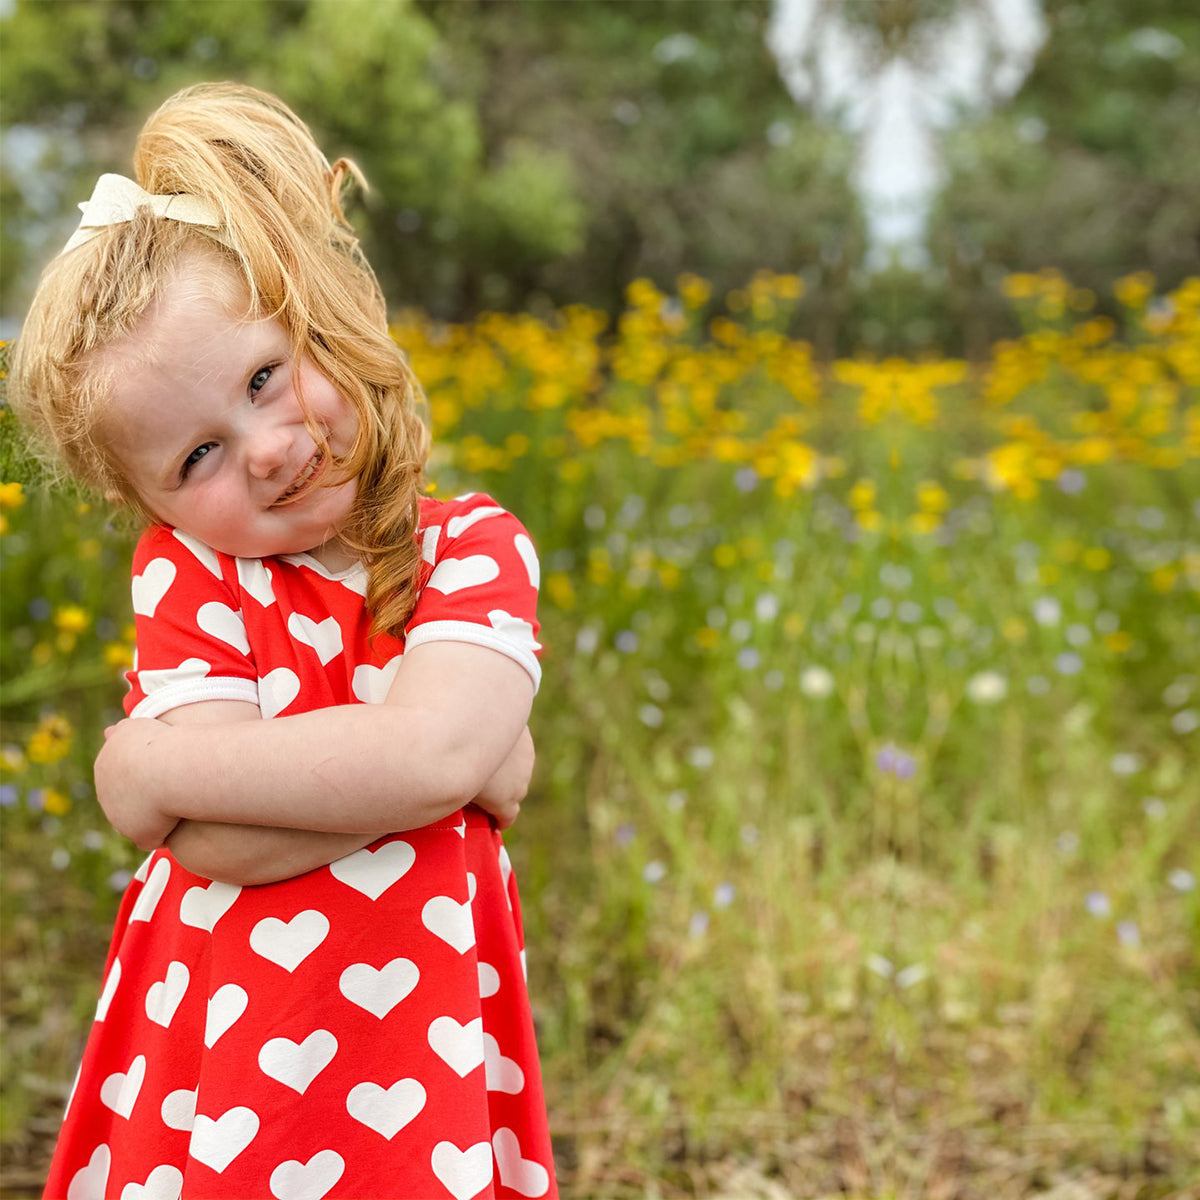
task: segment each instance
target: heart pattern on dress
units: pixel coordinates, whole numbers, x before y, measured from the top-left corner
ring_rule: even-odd
[[[427,1039],[431,1048],[455,1073],[464,1078],[472,1071],[484,1063],[485,1052],[482,1017],[477,1017],[463,1026],[448,1014],[432,1021],[427,1032]]]
[[[422,545],[421,554],[424,561],[431,565],[436,563],[436,549],[440,537],[442,526],[438,525],[432,525],[424,529],[422,536]]]
[[[316,1153],[305,1163],[295,1160],[289,1160],[278,1165],[271,1173],[269,1184],[272,1195],[279,1200],[322,1200],[340,1179],[345,1172],[345,1160],[337,1153],[329,1148]]]
[[[431,1166],[435,1175],[456,1200],[469,1200],[480,1192],[493,1178],[492,1147],[486,1142],[477,1143],[462,1151],[451,1141],[441,1141],[435,1147],[431,1156]]]
[[[227,644],[243,655],[250,655],[250,647],[243,618],[240,612],[221,602],[213,601],[200,606],[196,615],[196,623],[201,630]]]
[[[187,548],[194,557],[218,580],[222,580],[222,576],[219,559],[217,553],[205,543],[191,535],[185,533],[178,529],[174,529],[173,534],[176,539]]]
[[[171,870],[168,860],[164,856],[157,861],[139,895],[129,919],[131,923],[138,921],[150,921],[155,912],[168,883]]]
[[[211,670],[211,664],[205,660],[195,657],[190,657],[175,667],[159,669],[143,669],[138,671],[138,682],[147,697],[169,685],[193,684],[198,680],[206,678]]]
[[[540,585],[540,567],[537,554],[532,542],[525,534],[516,534],[513,540],[514,545],[524,564],[531,587],[537,589]]]
[[[300,681],[295,672],[285,666],[274,669],[258,680],[259,700],[259,707],[263,717],[268,720],[275,718],[295,700],[300,691]]]
[[[390,1141],[402,1129],[424,1109],[427,1099],[426,1090],[417,1079],[407,1078],[398,1081],[386,1089],[374,1082],[366,1081],[353,1087],[347,1097],[347,1110],[350,1116]]]
[[[260,559],[236,558],[235,563],[239,584],[243,592],[249,595],[261,605],[266,608],[275,603],[275,598],[272,587],[272,575],[270,570]]]
[[[205,887],[198,886],[188,889],[181,901],[179,915],[180,921],[184,924],[210,932],[214,929],[217,923],[232,905],[241,891],[242,887],[214,880]]]
[[[179,1200],[183,1186],[183,1173],[177,1168],[168,1164],[155,1166],[143,1184],[128,1182],[120,1193],[120,1200]]]
[[[482,585],[498,578],[500,570],[496,560],[487,555],[471,555],[462,559],[444,558],[435,568],[425,586],[449,595],[469,587]]]
[[[476,940],[469,902],[460,904],[447,896],[438,896],[431,899],[423,906],[421,917],[423,925],[432,933],[444,941],[462,955],[474,945]]]
[[[116,957],[105,981],[101,995],[98,1002],[94,1020],[103,1021],[107,1015],[112,1000],[120,981],[122,971],[120,959]]]
[[[237,1106],[228,1110],[219,1117],[214,1119],[202,1114],[196,1114],[188,1153],[220,1175],[252,1143],[261,1126],[257,1113],[246,1107]]]
[[[316,1029],[298,1044],[285,1036],[268,1040],[260,1049],[258,1061],[261,1070],[267,1075],[302,1095],[320,1072],[324,1070],[335,1057],[338,1047],[337,1039],[328,1030]]]
[[[318,622],[294,611],[288,619],[287,630],[295,640],[314,649],[323,667],[343,650],[342,629],[336,618],[330,616]]]
[[[378,667],[368,664],[362,664],[355,669],[352,680],[352,692],[360,702],[380,704],[385,702],[400,666],[403,655],[397,655],[382,667]]]
[[[218,988],[209,999],[207,1004],[204,1043],[210,1049],[242,1016],[248,1005],[248,993],[237,984],[229,983]]]
[[[497,506],[480,506],[460,516],[451,517],[447,525],[447,534],[450,539],[456,538],[478,521],[499,515],[506,515],[506,510]]]
[[[329,933],[330,923],[323,913],[310,909],[299,913],[288,922],[272,917],[265,918],[257,923],[250,932],[249,943],[254,952],[292,973],[323,941]]]
[[[195,1089],[178,1089],[167,1094],[162,1103],[160,1113],[163,1123],[168,1127],[177,1131],[190,1132],[194,1125],[196,1113],[197,1093]]]
[[[416,855],[412,845],[403,840],[393,840],[373,851],[368,848],[363,848],[329,864],[329,870],[336,879],[374,901],[404,876],[415,862]]]
[[[513,1189],[526,1197],[534,1198],[545,1195],[549,1188],[550,1179],[547,1169],[537,1161],[524,1158],[521,1153],[519,1141],[515,1132],[508,1128],[501,1128],[493,1135],[492,1145],[499,1171],[502,1186]]]
[[[524,1089],[524,1072],[516,1061],[503,1055],[496,1038],[488,1033],[484,1033],[486,1087],[488,1091],[495,1091],[516,1095]]]
[[[141,574],[132,578],[132,605],[135,615],[149,618],[153,617],[159,603],[170,588],[176,577],[177,571],[175,564],[164,558],[155,558],[148,564]]]
[[[390,1011],[413,991],[419,981],[420,973],[415,963],[405,957],[397,957],[378,970],[367,963],[357,963],[345,968],[339,979],[339,990],[348,1000],[382,1020]]]
[[[102,1103],[118,1115],[127,1119],[130,1117],[139,1095],[144,1081],[146,1069],[146,1059],[144,1055],[136,1055],[126,1072],[115,1072],[106,1078],[101,1086],[100,1097]]]
[[[499,973],[493,966],[480,960],[477,964],[480,996],[482,1000],[499,993],[501,979]]]
[[[501,609],[488,611],[488,619],[493,628],[515,647],[531,655],[542,648],[534,637],[532,624]]]
[[[75,1172],[68,1189],[68,1200],[104,1200],[107,1195],[107,1186],[111,1165],[111,1153],[108,1145],[103,1143],[95,1148],[86,1166]]]
[[[146,994],[145,1001],[145,1010],[148,1018],[153,1022],[168,1029],[186,992],[190,979],[190,973],[186,965],[179,961],[172,961],[169,965],[164,979],[151,985]]]

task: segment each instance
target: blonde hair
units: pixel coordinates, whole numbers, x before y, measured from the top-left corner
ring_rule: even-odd
[[[243,85],[219,83],[190,86],[167,100],[147,121],[136,142],[134,161],[138,184],[149,193],[200,196],[222,219],[218,230],[155,217],[147,207],[59,257],[46,268],[16,347],[10,391],[14,406],[35,436],[77,479],[129,505],[140,517],[152,520],[103,442],[101,424],[110,383],[102,364],[104,350],[131,336],[183,259],[200,253],[232,269],[248,294],[248,317],[278,319],[289,333],[294,355],[308,358],[354,408],[359,421],[356,442],[344,457],[334,459],[333,483],[357,477],[356,501],[341,539],[361,554],[368,570],[367,602],[376,629],[400,634],[415,602],[421,559],[415,535],[430,438],[420,415],[421,391],[399,348],[387,332],[385,300],[340,205],[343,188],[350,179],[366,186],[359,170],[344,158],[329,165],[305,124],[276,97]],[[329,452],[320,430],[309,427],[316,441]]]

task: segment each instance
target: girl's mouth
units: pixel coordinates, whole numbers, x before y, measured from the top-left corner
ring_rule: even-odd
[[[272,504],[273,507],[292,502],[302,493],[307,490],[323,464],[325,457],[323,450],[318,449],[311,458],[290,486],[282,493],[276,499]]]

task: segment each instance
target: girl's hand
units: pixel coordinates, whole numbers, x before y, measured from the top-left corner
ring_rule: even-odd
[[[521,802],[527,794],[535,762],[535,750],[528,727],[526,726],[508,757],[472,802],[493,816],[501,830],[509,828],[515,821],[520,809]]]
[[[171,736],[171,728],[159,720],[126,718],[105,730],[105,743],[96,760],[94,773],[97,795],[102,808],[113,827],[143,850],[149,851],[160,847],[177,823],[178,819],[163,812],[157,802],[161,789],[156,786],[154,764],[162,758],[165,743]]]

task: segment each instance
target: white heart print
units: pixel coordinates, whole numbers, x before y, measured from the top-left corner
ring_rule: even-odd
[[[315,1153],[306,1164],[296,1160],[289,1160],[278,1165],[271,1173],[269,1184],[272,1195],[279,1200],[322,1200],[340,1179],[345,1171],[345,1160],[335,1151],[328,1149]]]
[[[382,1020],[390,1011],[413,991],[419,981],[420,973],[415,963],[405,957],[397,957],[378,970],[366,963],[353,964],[344,970],[339,979],[339,990],[348,1000]]]
[[[479,521],[491,517],[505,514],[506,510],[496,506],[481,506],[465,514],[452,517],[447,524],[447,533],[449,538],[456,538],[467,529]]]
[[[323,666],[343,650],[343,643],[341,627],[333,616],[318,622],[301,614],[293,612],[288,620],[287,627],[293,638],[314,650]]]
[[[500,988],[500,976],[498,970],[488,963],[480,961],[477,965],[480,995],[481,999],[485,999],[497,994]]]
[[[197,626],[203,631],[232,647],[244,655],[249,655],[250,649],[242,614],[223,603],[212,601],[200,606],[196,615]]]
[[[249,940],[252,951],[292,973],[325,939],[330,929],[329,921],[322,912],[312,909],[302,911],[288,922],[272,917],[264,918],[253,927]]]
[[[260,1125],[258,1114],[246,1107],[233,1107],[215,1119],[202,1114],[196,1114],[188,1154],[220,1174],[247,1148],[257,1135]]]
[[[295,672],[285,667],[278,667],[258,680],[260,710],[264,719],[272,719],[290,705],[300,692],[300,681]]]
[[[190,1132],[194,1126],[196,1111],[197,1092],[193,1089],[178,1089],[169,1093],[162,1102],[160,1114],[164,1124],[169,1128],[183,1132]]]
[[[462,559],[445,558],[437,565],[427,583],[427,587],[449,595],[462,589],[487,583],[497,578],[500,573],[499,567],[494,559],[486,555],[473,555]]]
[[[435,1175],[456,1200],[469,1200],[480,1192],[493,1178],[492,1147],[486,1142],[480,1142],[461,1151],[453,1142],[443,1141],[435,1146],[431,1156],[431,1166]]]
[[[120,1200],[179,1200],[183,1186],[183,1174],[179,1169],[171,1165],[164,1164],[154,1168],[143,1184],[132,1182],[126,1184],[120,1195]]]
[[[186,965],[180,961],[172,961],[169,965],[164,979],[151,985],[146,994],[145,1001],[145,1009],[148,1019],[164,1028],[169,1028],[176,1012],[186,992],[190,979],[190,973]]]
[[[374,901],[404,876],[416,861],[415,849],[405,840],[393,840],[374,850],[363,848],[329,864],[330,871],[336,879]]]
[[[236,558],[235,562],[239,584],[243,592],[249,595],[264,607],[268,607],[275,602],[272,585],[272,573],[259,559]]]
[[[476,938],[469,903],[460,904],[447,896],[438,896],[429,900],[422,909],[422,923],[431,932],[462,954],[475,945]]]
[[[313,1081],[329,1064],[337,1053],[338,1041],[329,1030],[316,1029],[298,1044],[285,1036],[268,1040],[260,1049],[258,1063],[264,1074],[303,1095]]]
[[[463,1026],[449,1015],[436,1018],[430,1025],[427,1032],[428,1043],[437,1055],[462,1078],[484,1063],[485,1052],[482,1017],[477,1017]]]
[[[204,1040],[206,1047],[211,1048],[243,1015],[248,1005],[248,993],[238,985],[230,983],[218,988],[209,999],[207,1004]]]
[[[173,532],[175,538],[188,549],[197,560],[213,575],[219,580],[223,578],[217,553],[205,543],[194,537],[175,528]]]
[[[379,704],[384,702],[394,681],[402,660],[402,655],[397,655],[382,667],[376,667],[369,664],[362,664],[355,669],[352,680],[352,691],[356,698],[362,702]]]
[[[101,1143],[93,1152],[86,1166],[75,1172],[68,1189],[68,1200],[105,1200],[109,1175],[111,1167],[111,1153],[108,1145]]]
[[[537,1161],[524,1158],[521,1153],[519,1141],[515,1132],[507,1128],[500,1128],[493,1136],[492,1143],[502,1185],[530,1198],[543,1196],[549,1189],[550,1178],[547,1169]]]
[[[150,921],[167,886],[171,869],[168,861],[165,857],[159,859],[152,870],[137,899],[130,917],[130,923],[137,921]]]
[[[112,1000],[120,980],[122,971],[120,959],[116,958],[105,982],[97,1007],[95,1017],[95,1021],[103,1021],[107,1015]]]
[[[532,542],[525,534],[516,534],[513,540],[516,548],[525,566],[530,584],[536,590],[540,584],[540,569],[538,557]]]
[[[174,667],[155,669],[138,670],[137,680],[147,698],[167,685],[189,683],[206,678],[211,670],[211,663],[196,657],[190,657]]]
[[[417,1079],[407,1078],[398,1081],[386,1089],[376,1083],[368,1081],[356,1085],[347,1096],[347,1110],[350,1116],[373,1130],[389,1141],[425,1108],[427,1097],[425,1089]]]
[[[530,654],[542,648],[534,637],[532,624],[501,609],[489,611],[487,615],[489,622],[495,630],[520,650]]]
[[[149,563],[141,574],[132,578],[132,604],[134,613],[140,616],[153,617],[159,603],[170,588],[177,574],[176,565],[169,560],[164,558],[155,558]]]
[[[198,885],[187,890],[180,904],[180,921],[184,924],[210,932],[232,905],[241,891],[241,886],[215,881],[204,887]]]
[[[102,1083],[100,1097],[103,1104],[118,1115],[127,1119],[130,1117],[139,1095],[144,1081],[146,1069],[146,1059],[144,1055],[138,1055],[133,1060],[126,1072],[116,1072],[108,1076]]]
[[[484,1033],[486,1090],[516,1095],[524,1089],[524,1075],[521,1067],[516,1061],[503,1055],[496,1038],[492,1034]]]
[[[442,528],[439,524],[425,529],[422,536],[422,557],[424,561],[432,565],[436,563],[436,549]]]

